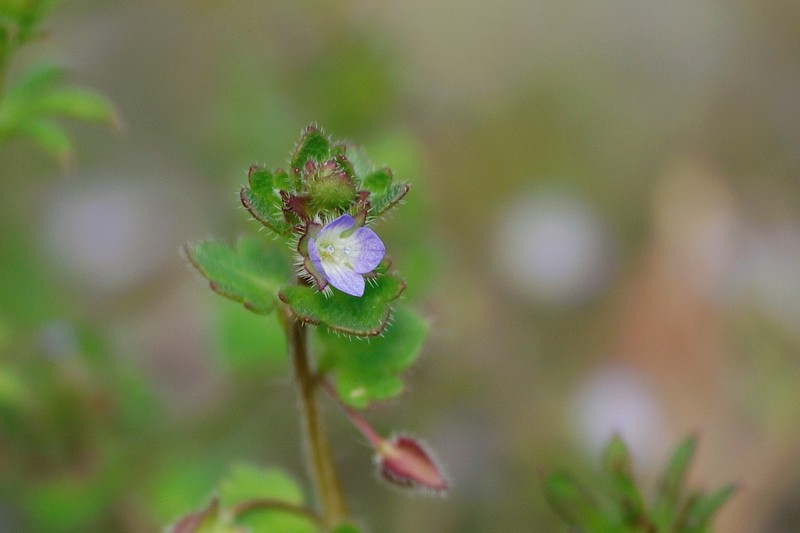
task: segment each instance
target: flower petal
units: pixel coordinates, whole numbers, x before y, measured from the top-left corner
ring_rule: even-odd
[[[346,239],[353,270],[359,274],[364,274],[372,271],[379,265],[385,254],[385,245],[374,231],[368,228],[362,227],[357,229],[351,236]]]
[[[355,220],[350,214],[344,214],[325,225],[318,236],[318,240],[322,238],[322,234],[327,234],[329,231],[333,237],[338,239],[341,233],[351,228],[355,225]]]
[[[325,271],[323,267],[322,262],[314,238],[309,238],[307,247],[308,251],[308,256],[317,272],[325,276]]]
[[[323,271],[330,284],[341,291],[350,295],[359,297],[363,296],[365,286],[365,282],[362,276],[351,269],[332,261],[326,261],[322,263]]]

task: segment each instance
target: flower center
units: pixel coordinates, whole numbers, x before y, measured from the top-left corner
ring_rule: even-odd
[[[341,243],[329,242],[326,244],[324,243],[320,243],[319,248],[320,255],[323,261],[328,261],[344,265],[349,265],[348,259],[352,249],[348,246],[341,246]]]

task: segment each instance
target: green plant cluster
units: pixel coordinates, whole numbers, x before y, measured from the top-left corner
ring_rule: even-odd
[[[55,121],[60,117],[89,121],[115,123],[117,119],[112,107],[104,97],[90,90],[65,85],[65,73],[62,68],[50,65],[37,65],[30,68],[6,87],[6,77],[10,59],[23,46],[44,36],[40,27],[42,20],[55,4],[54,0],[1,0],[0,5],[0,143],[18,137],[25,137],[35,142],[40,148],[66,162],[72,154],[72,144],[64,129]]]
[[[592,490],[589,485],[578,480],[568,473],[555,470],[544,477],[544,486],[548,501],[563,520],[583,533],[711,533],[712,521],[720,507],[731,497],[735,490],[735,485],[729,485],[710,493],[687,489],[685,482],[691,459],[696,449],[697,441],[694,437],[687,438],[677,447],[662,474],[653,499],[648,503],[633,476],[631,456],[627,446],[619,436],[615,436],[606,447],[603,457],[603,477],[597,490]]]

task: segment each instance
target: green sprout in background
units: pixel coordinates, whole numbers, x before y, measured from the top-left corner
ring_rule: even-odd
[[[7,84],[7,75],[12,57],[22,46],[42,38],[44,34],[40,27],[42,20],[56,2],[52,0],[0,0],[0,145],[18,136],[32,140],[43,150],[56,157],[65,165],[72,155],[72,144],[64,129],[54,120],[60,117],[97,122],[119,123],[112,108],[104,97],[87,89],[65,86],[65,73],[63,69],[53,65],[39,65],[31,67],[17,79]]]
[[[679,444],[661,476],[657,489],[649,505],[633,476],[631,455],[625,443],[619,436],[615,436],[606,447],[603,458],[603,477],[595,491],[566,472],[556,470],[544,477],[545,492],[552,507],[564,521],[583,533],[710,533],[712,520],[719,509],[735,491],[735,485],[728,485],[714,492],[691,491],[684,485],[688,469],[697,444],[696,438],[690,437]]]

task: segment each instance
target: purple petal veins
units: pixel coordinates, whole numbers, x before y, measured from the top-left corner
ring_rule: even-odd
[[[353,244],[350,245],[353,269],[360,274],[365,274],[372,271],[379,265],[385,254],[385,247],[383,243],[375,232],[369,228],[361,227],[356,230],[351,237]]]
[[[322,264],[327,267],[325,270],[325,274],[328,279],[329,283],[341,291],[351,295],[359,297],[364,295],[365,283],[363,276],[350,269],[336,263]]]

